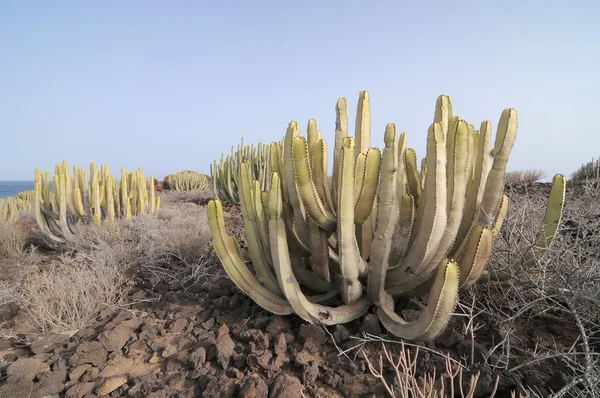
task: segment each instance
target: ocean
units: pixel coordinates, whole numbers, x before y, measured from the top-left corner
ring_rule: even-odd
[[[0,181],[0,199],[5,198],[10,196],[14,196],[20,192],[34,189],[34,181]]]

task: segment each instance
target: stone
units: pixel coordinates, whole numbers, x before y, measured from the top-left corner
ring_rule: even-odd
[[[107,351],[101,343],[96,341],[90,342],[85,342],[79,345],[74,353],[69,360],[70,366],[75,366],[84,364],[88,363],[97,366],[105,363],[108,355]]]
[[[34,358],[19,358],[7,368],[7,376],[10,378],[20,379],[24,379],[29,381],[33,381],[35,377],[41,373],[48,372],[50,371],[50,367],[46,364],[38,359]]]
[[[126,383],[127,383],[127,377],[120,376],[118,377],[114,377],[107,380],[96,390],[97,394],[101,396],[109,394],[117,389]]]

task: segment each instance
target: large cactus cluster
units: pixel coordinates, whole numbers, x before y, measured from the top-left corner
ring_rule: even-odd
[[[354,138],[349,136],[346,99],[338,99],[332,179],[328,178],[327,146],[318,130],[316,120],[310,120],[306,137],[301,136],[296,121],[289,124],[284,140],[270,144],[270,160],[266,165],[266,187],[254,176],[249,162],[240,160],[237,182],[247,244],[255,275],[250,272],[243,259],[239,245],[227,232],[221,202],[213,199],[208,205],[209,221],[216,251],[230,278],[264,309],[276,314],[296,314],[308,322],[328,325],[348,322],[364,315],[373,304],[384,327],[400,339],[431,340],[444,329],[457,303],[459,292],[472,286],[484,275],[494,242],[508,209],[509,199],[503,194],[506,165],[517,134],[517,112],[513,109],[503,110],[493,144],[491,122],[484,121],[478,130],[461,118],[454,116],[451,97],[441,95],[437,100],[434,119],[427,133],[427,152],[419,170],[415,151],[407,147],[407,134],[398,134],[394,124],[387,124],[383,150],[370,147],[370,106],[368,92],[360,92]],[[555,175],[543,229],[534,247],[538,249],[547,248],[553,240],[562,214],[565,192],[565,177]],[[427,306],[416,320],[404,320],[394,309],[396,297],[427,296]],[[528,267],[535,263],[537,252],[530,250],[524,257]]]
[[[1,199],[0,200],[0,221],[15,222],[18,220],[21,211],[30,210],[32,206],[32,202],[23,198],[23,195],[18,194],[18,195]]]
[[[267,185],[268,176],[266,172],[270,157],[270,146],[260,143],[255,147],[254,143],[246,146],[243,137],[236,151],[232,146],[230,155],[226,157],[223,153],[218,164],[216,159],[210,167],[213,196],[224,203],[239,204],[240,166],[242,163],[246,163],[253,178],[259,181],[263,190]]]
[[[208,176],[202,173],[191,171],[181,171],[174,174],[168,175],[165,179],[169,189],[179,192],[198,191],[204,191],[210,188],[210,184]]]
[[[595,180],[600,181],[600,158],[598,159],[593,159],[589,162],[583,165],[571,175],[571,180],[577,182],[584,182],[590,180]]]
[[[147,182],[141,169],[129,173],[122,169],[120,182],[111,174],[107,165],[102,165],[100,171],[95,163],[91,163],[89,172],[75,165],[71,176],[66,160],[61,164],[57,164],[52,179],[52,190],[50,172],[43,173],[37,168],[35,172],[35,198],[33,206],[35,211],[37,223],[47,244],[51,247],[58,248],[68,243],[76,233],[77,224],[82,223],[87,224],[94,223],[111,222],[119,218],[130,219],[134,216],[144,213],[154,214],[160,206],[160,198],[155,196],[154,180],[151,175]]]

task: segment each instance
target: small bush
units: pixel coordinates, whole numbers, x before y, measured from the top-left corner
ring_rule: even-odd
[[[505,185],[509,186],[522,185],[528,185],[538,181],[545,177],[546,177],[546,173],[541,170],[533,169],[531,170],[519,170],[506,173],[505,180]]]
[[[26,234],[17,224],[6,221],[0,220],[0,257],[11,258],[22,258],[25,254]]]
[[[103,310],[120,304],[126,298],[130,284],[121,265],[114,261],[116,257],[110,256],[98,256],[97,252],[92,257],[83,252],[74,257],[62,256],[60,260],[52,263],[48,269],[41,269],[36,272],[32,272],[23,279],[20,291],[20,301],[21,307],[27,310],[42,333],[80,329],[89,325]]]

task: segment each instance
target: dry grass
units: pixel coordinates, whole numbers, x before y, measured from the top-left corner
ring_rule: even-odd
[[[90,324],[102,310],[123,304],[132,285],[134,271],[153,284],[162,281],[170,283],[175,281],[183,283],[193,279],[199,279],[211,273],[207,254],[211,237],[205,208],[192,203],[174,202],[163,206],[156,217],[141,215],[128,222],[122,220],[112,223],[79,226],[76,237],[66,250],[52,260],[51,264],[43,264],[35,250],[22,262],[18,276],[11,282],[0,284],[0,304],[15,300],[31,315],[41,333],[55,332],[82,328]]]
[[[125,299],[131,284],[120,264],[115,261],[116,257],[104,250],[102,257],[95,253],[91,256],[87,253],[81,252],[74,257],[63,255],[60,260],[53,262],[48,268],[35,270],[25,277],[20,285],[19,303],[30,315],[41,333],[76,330],[87,326],[104,310],[121,304]]]
[[[189,202],[171,202],[162,206],[156,217],[145,215],[136,216],[131,222],[120,221],[113,224],[104,224],[100,226],[83,226],[79,228],[76,238],[69,248],[72,252],[84,252],[93,258],[93,253],[104,256],[110,255],[115,257],[124,269],[133,269],[140,270],[155,283],[162,281],[179,281],[186,282],[191,278],[198,279],[213,272],[208,267],[208,250],[211,239],[207,216],[206,208]]]
[[[14,223],[0,220],[0,257],[15,259],[19,259],[24,257],[26,253],[25,248],[27,235],[19,226]]]
[[[528,185],[538,181],[546,177],[546,173],[544,171],[535,169],[529,170],[519,170],[506,173],[505,180],[505,185],[509,186],[524,185]]]

